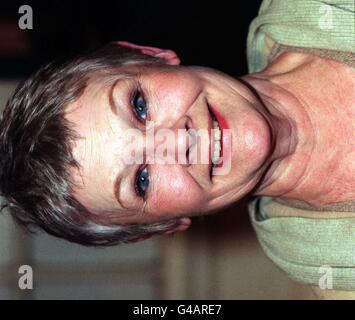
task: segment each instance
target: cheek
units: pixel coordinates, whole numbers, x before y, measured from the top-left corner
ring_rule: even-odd
[[[152,194],[150,204],[152,211],[158,215],[169,213],[173,214],[186,213],[190,213],[200,209],[205,201],[206,197],[203,191],[188,174],[184,169],[174,166],[160,166],[155,183],[154,187],[152,189]]]

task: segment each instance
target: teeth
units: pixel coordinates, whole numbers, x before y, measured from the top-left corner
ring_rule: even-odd
[[[218,122],[213,113],[211,113],[213,130],[213,141],[214,139],[213,148],[213,152],[212,159],[213,167],[214,169],[219,162],[220,162],[221,150],[221,146],[222,140],[221,142],[222,135],[221,130],[219,127]]]
[[[215,165],[216,164],[219,162],[220,157],[221,145],[220,141],[216,141],[214,144],[214,148],[212,161]]]
[[[213,155],[212,160],[213,164],[217,164],[218,163],[220,159],[221,149],[221,131],[218,125],[218,122],[214,120],[213,123],[213,130],[214,142]]]
[[[221,141],[221,132],[219,128],[213,130],[214,132],[214,139],[219,141],[220,139]]]

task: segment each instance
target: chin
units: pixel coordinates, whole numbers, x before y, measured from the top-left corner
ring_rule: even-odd
[[[236,107],[233,109],[217,109],[224,117],[223,121],[219,121],[221,128],[229,128],[231,135],[229,144],[222,135],[222,147],[223,163],[229,156],[231,161],[230,171],[226,174],[216,175],[213,180],[215,186],[212,197],[216,199],[211,201],[212,207],[216,208],[230,205],[246,195],[257,185],[267,169],[272,149],[272,137],[270,125],[266,118],[254,109],[250,107]],[[216,112],[218,121],[218,112]]]
[[[252,171],[257,170],[263,166],[267,161],[271,148],[271,140],[269,127],[264,123],[262,123],[256,126],[245,132],[244,139],[244,150],[241,151],[245,153],[245,160],[250,164]]]
[[[232,161],[231,174],[245,181],[259,179],[268,165],[268,160],[271,153],[272,146],[271,145],[271,130],[266,120],[261,115],[252,117],[244,122],[240,127],[236,126],[232,136]]]

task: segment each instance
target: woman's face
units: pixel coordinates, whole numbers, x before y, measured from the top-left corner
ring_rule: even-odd
[[[72,122],[79,137],[75,142],[73,148],[74,156],[80,165],[79,169],[73,167],[74,192],[77,199],[91,212],[111,223],[147,223],[175,217],[203,214],[234,202],[249,192],[261,178],[270,147],[270,131],[266,120],[261,111],[250,102],[251,93],[241,82],[215,70],[199,67],[166,66],[162,68],[132,65],[120,70],[120,76],[100,76],[90,82],[80,99],[68,106],[66,117]],[[203,161],[188,161],[194,147],[198,156],[202,157],[202,144],[206,141],[193,144],[182,133],[190,129],[210,132],[213,127],[213,113],[221,129],[228,129],[228,134],[222,134],[222,149],[223,163],[230,162],[231,166],[223,172],[217,168],[215,174],[211,175],[211,164]],[[176,160],[176,163],[163,163],[159,161],[147,161],[148,155],[159,149],[160,154],[166,154],[163,149],[168,147],[176,149],[176,159],[181,153],[186,156],[187,161]],[[211,151],[217,148],[213,133],[205,138]],[[135,152],[143,154],[143,160],[139,163],[132,161],[132,144],[135,148]],[[148,131],[153,142],[153,147],[147,147]],[[132,140],[132,132],[141,133],[136,140]],[[162,138],[161,132],[173,133]],[[175,138],[166,143],[167,136]]]

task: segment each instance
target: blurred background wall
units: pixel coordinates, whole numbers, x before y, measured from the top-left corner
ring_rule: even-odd
[[[164,238],[156,238],[140,243],[104,249],[85,248],[41,234],[30,235],[17,228],[5,211],[0,217],[0,299],[257,299],[276,299],[309,298],[306,288],[291,281],[266,258],[258,244],[248,219],[246,208],[247,201],[243,200],[237,205],[215,216],[194,218],[192,228],[185,233]],[[173,49],[180,55],[183,64],[209,66],[236,76],[246,74],[246,39],[249,22],[256,16],[260,1],[197,3],[178,1],[117,0],[105,2],[57,1],[35,2],[8,1],[0,3],[0,110],[4,107],[7,98],[20,80],[26,77],[40,65],[57,57],[70,56],[82,50],[114,40],[125,40],[141,44]],[[21,265],[29,265],[33,268],[34,286],[33,290],[20,290],[18,286],[19,275],[18,270]],[[33,30],[21,30],[18,26],[18,8],[24,4],[31,5],[33,12]]]

